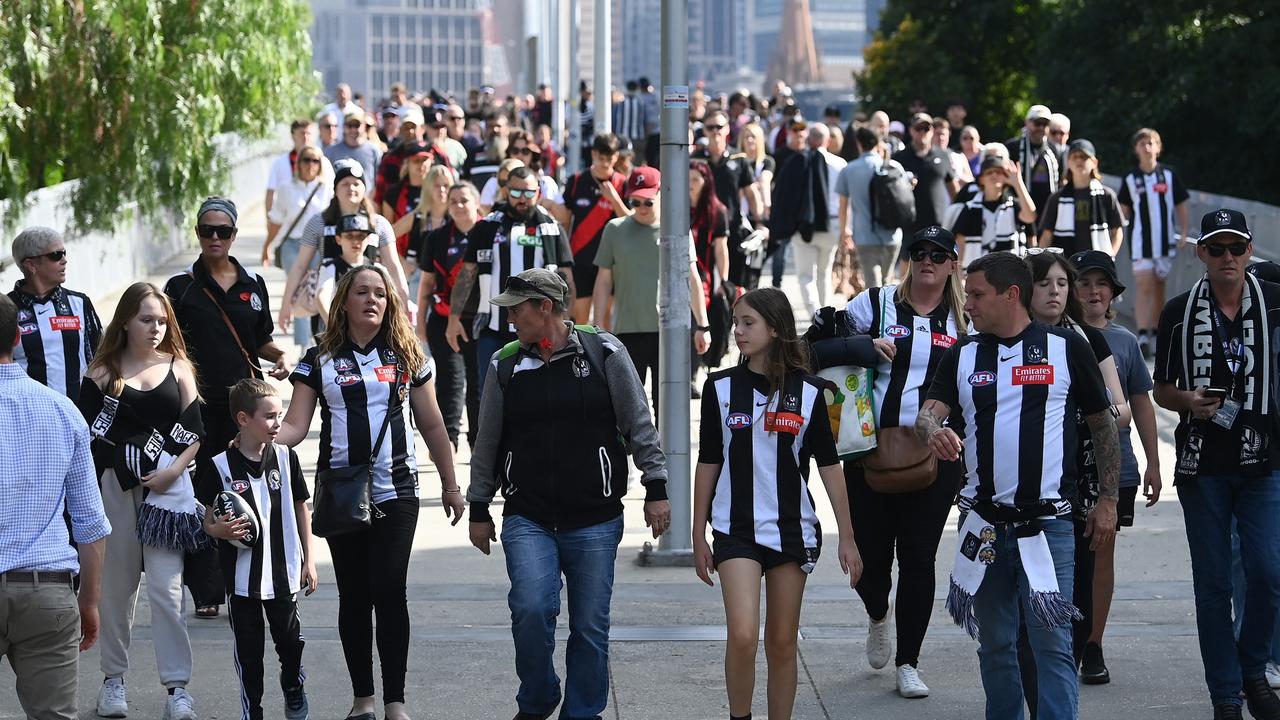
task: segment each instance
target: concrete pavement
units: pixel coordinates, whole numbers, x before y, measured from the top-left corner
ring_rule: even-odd
[[[431,464],[424,462],[422,512],[410,567],[408,594],[413,627],[407,695],[414,718],[507,718],[515,713],[516,679],[506,603],[507,581],[500,543],[489,558],[469,546],[464,525],[449,527],[440,509],[437,477]],[[1175,492],[1169,487],[1159,505],[1139,509],[1137,526],[1121,533],[1117,551],[1117,588],[1105,645],[1114,682],[1108,686],[1081,688],[1081,718],[1196,719],[1210,715],[1196,638],[1186,538]],[[647,536],[637,487],[626,504],[626,530],[616,565],[610,703],[603,717],[619,720],[697,720],[728,717],[723,678],[723,611],[718,588],[705,587],[688,568],[642,568],[634,561]],[[867,617],[830,551],[809,580],[801,627],[799,689],[794,717],[806,719],[893,718],[947,719],[983,717],[983,695],[977,667],[976,643],[950,623],[943,606],[957,520],[953,512],[939,555],[935,612],[919,668],[934,694],[925,700],[904,700],[896,695],[892,667],[871,671],[864,658]],[[324,542],[316,544],[322,582],[318,593],[300,601],[312,718],[343,718],[350,704],[350,690],[337,631],[337,595]],[[196,620],[187,610],[196,660],[191,690],[201,719],[239,718],[238,688],[231,652],[232,635],[225,619]],[[132,718],[160,718],[163,701],[151,645],[150,613],[143,592],[136,611],[133,668],[127,677]],[[261,208],[241,212],[243,228],[233,252],[247,261],[257,258],[262,236]],[[80,669],[82,718],[92,718],[100,675],[96,649],[82,655]],[[12,672],[0,669],[0,718],[23,717],[14,693]],[[759,652],[755,718],[766,718],[764,649]],[[266,717],[283,717],[281,696],[267,670]],[[319,424],[299,449],[308,476],[314,471]],[[1162,468],[1173,468],[1170,417],[1162,414]],[[820,482],[810,484],[827,529],[836,527]],[[276,308],[283,288],[283,272],[264,270]],[[562,675],[567,618],[561,615],[557,665]],[[467,482],[466,450],[457,460],[460,482]],[[114,307],[114,297],[98,304],[106,323]],[[189,252],[169,264],[174,273],[195,256]],[[785,289],[797,298],[794,275]],[[272,650],[268,644],[266,667],[274,667]],[[287,334],[277,331],[277,341],[290,342]]]

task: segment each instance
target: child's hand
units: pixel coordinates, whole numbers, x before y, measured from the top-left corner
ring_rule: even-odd
[[[308,596],[312,594],[316,591],[318,583],[318,576],[314,562],[309,560],[304,563],[302,571],[302,585],[305,591],[303,595]]]
[[[242,540],[248,534],[250,527],[248,518],[242,515],[234,517],[212,513],[212,522],[206,524],[205,529],[209,536],[228,541],[235,540]]]

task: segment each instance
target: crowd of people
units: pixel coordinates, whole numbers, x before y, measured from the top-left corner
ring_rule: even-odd
[[[30,718],[75,718],[76,652],[101,646],[97,715],[125,718],[133,610],[144,571],[166,720],[195,720],[184,585],[200,619],[229,616],[243,719],[278,716],[262,708],[265,629],[279,653],[285,718],[309,718],[297,597],[321,584],[313,538],[326,540],[339,599],[338,628],[353,695],[347,720],[409,717],[405,686],[411,627],[405,588],[420,505],[418,435],[436,469],[444,513],[485,554],[502,538],[518,679],[517,718],[599,718],[609,701],[609,611],[630,459],[641,473],[645,521],[655,538],[672,529],[665,456],[657,435],[661,206],[657,96],[643,77],[612,97],[613,132],[594,132],[590,91],[581,89],[581,168],[549,130],[554,99],[546,87],[526,98],[410,96],[401,85],[373,112],[343,84],[318,116],[292,122],[292,148],[273,160],[264,200],[268,232],[258,262],[288,273],[276,314],[264,279],[232,255],[242,219],[230,198],[208,197],[194,214],[199,258],[163,285],[129,285],[104,329],[88,296],[63,286],[69,253],[57,230],[29,227],[11,241],[23,278],[0,304],[0,469],[32,487],[19,507],[1,512],[0,591],[13,627],[0,645],[18,673],[18,696]],[[763,584],[768,717],[790,718],[797,685],[797,632],[806,579],[820,558],[823,534],[807,481],[814,460],[837,521],[837,559],[869,616],[865,659],[876,670],[893,661],[897,693],[911,699],[931,694],[921,674],[945,522],[958,503],[959,532],[946,609],[976,640],[988,719],[1077,717],[1079,685],[1111,681],[1102,646],[1115,584],[1115,533],[1136,523],[1138,489],[1150,508],[1163,491],[1153,402],[1179,413],[1174,474],[1188,530],[1202,659],[1216,718],[1280,718],[1280,482],[1276,390],[1280,267],[1256,262],[1246,218],[1231,208],[1206,214],[1192,240],[1185,185],[1160,159],[1160,133],[1145,127],[1132,134],[1135,165],[1116,192],[1103,184],[1095,145],[1071,134],[1070,119],[1035,104],[1016,138],[986,145],[958,100],[936,118],[914,106],[903,124],[882,111],[844,119],[836,107],[809,121],[781,82],[770,97],[696,89],[690,99],[689,160],[664,172],[689,173],[690,398],[701,401],[692,531],[696,575],[710,586],[718,575],[726,614],[725,680],[731,719],[751,718]],[[876,449],[839,449],[856,424],[838,422],[847,390],[818,375],[830,369],[867,374]],[[1166,304],[1164,285],[1178,251],[1192,245],[1206,275]],[[1135,273],[1135,327],[1118,325],[1113,304],[1124,291],[1114,259],[1128,243]],[[569,639],[563,684],[551,660],[562,577],[568,593]],[[320,456],[308,479],[295,452],[320,409]],[[47,444],[37,468],[14,447],[19,436]],[[464,437],[472,460],[465,490],[452,462]],[[797,305],[778,289],[791,266],[800,284]],[[505,499],[500,532],[489,509],[499,491]],[[287,405],[267,376],[292,386]],[[802,335],[795,311],[814,318]]]

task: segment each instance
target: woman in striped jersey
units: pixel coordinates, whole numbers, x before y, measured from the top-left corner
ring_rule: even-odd
[[[958,273],[955,235],[936,224],[918,231],[908,245],[909,269],[902,284],[867,289],[846,306],[847,323],[854,337],[821,339],[821,333],[809,333],[819,367],[856,364],[875,368],[873,389],[877,428],[912,427],[942,355],[969,329],[963,311],[964,297]],[[936,479],[926,489],[894,494],[878,492],[868,485],[861,461],[850,461],[844,466],[853,523],[866,571],[856,587],[870,618],[866,655],[871,668],[883,668],[890,660],[890,597],[895,551],[899,569],[896,609],[897,650],[895,660],[898,692],[905,698],[927,697],[929,690],[918,675],[919,654],[934,605],[936,553],[947,518],[961,482],[962,472],[960,461],[938,462]]]
[[[838,559],[854,585],[863,570],[849,518],[849,510],[824,397],[824,381],[807,375],[807,354],[796,333],[793,312],[785,293],[770,287],[749,292],[736,302],[733,313],[735,340],[743,358],[737,366],[710,374],[703,389],[699,455],[695,479],[693,540],[696,573],[710,586],[712,573],[719,573],[728,629],[725,670],[731,720],[750,720],[759,629],[761,577],[766,579],[765,649],[768,667],[768,718],[788,720],[793,710],[797,679],[797,636],[804,585],[818,558],[822,535],[807,482],[810,457],[815,460],[833,507],[839,533]],[[706,542],[706,524],[711,523],[714,547]]]

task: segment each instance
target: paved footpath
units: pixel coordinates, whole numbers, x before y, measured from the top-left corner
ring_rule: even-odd
[[[508,584],[500,545],[486,558],[468,544],[465,526],[450,527],[442,515],[435,468],[424,462],[422,509],[407,584],[413,629],[407,691],[412,716],[419,719],[505,720],[515,714],[516,681],[506,599]],[[1139,508],[1137,525],[1118,536],[1117,589],[1105,645],[1113,680],[1109,686],[1081,688],[1080,717],[1177,720],[1209,716],[1196,637],[1188,552],[1177,495],[1171,488],[1153,509]],[[635,560],[647,537],[633,468],[633,493],[625,503],[627,529],[617,559],[612,622],[611,699],[603,717],[618,720],[707,720],[728,717],[723,678],[723,610],[718,589],[704,586],[689,568],[641,568]],[[953,511],[940,552],[935,611],[919,669],[933,692],[928,699],[905,700],[896,695],[893,668],[871,671],[863,654],[868,617],[829,552],[809,581],[801,623],[799,688],[794,717],[805,720],[844,720],[856,718],[970,719],[984,716],[975,642],[948,621],[943,604],[957,518]],[[337,597],[325,542],[316,543],[321,584],[317,594],[299,601],[307,646],[304,656],[312,714],[317,720],[344,717],[351,698],[337,628]],[[202,720],[233,720],[239,716],[238,686],[232,660],[232,635],[225,619],[196,620],[188,603],[188,623],[195,652],[195,674],[190,687]],[[141,592],[135,618],[133,668],[127,677],[132,718],[160,718],[163,701],[152,651],[149,607]],[[81,718],[92,718],[100,675],[96,648],[81,656]],[[257,258],[263,234],[261,207],[242,212],[243,229],[234,250],[241,259]],[[10,669],[0,669],[0,718],[21,718]],[[268,669],[265,709],[268,718],[283,718],[281,695]],[[1162,468],[1173,468],[1171,415],[1161,414]],[[314,471],[319,422],[298,449],[308,476]],[[755,717],[766,718],[764,650],[759,654]],[[811,485],[825,528],[836,527],[820,482]],[[151,280],[158,284],[195,257],[191,252],[175,258]],[[283,289],[283,272],[264,270],[276,309]],[[567,619],[561,615],[557,662],[562,675]],[[466,451],[456,460],[460,482],[468,482]],[[113,297],[98,304],[106,323],[116,303]],[[793,298],[799,296],[793,275],[785,287]],[[289,336],[277,330],[277,341],[290,342]],[[274,667],[269,644],[266,668]]]

